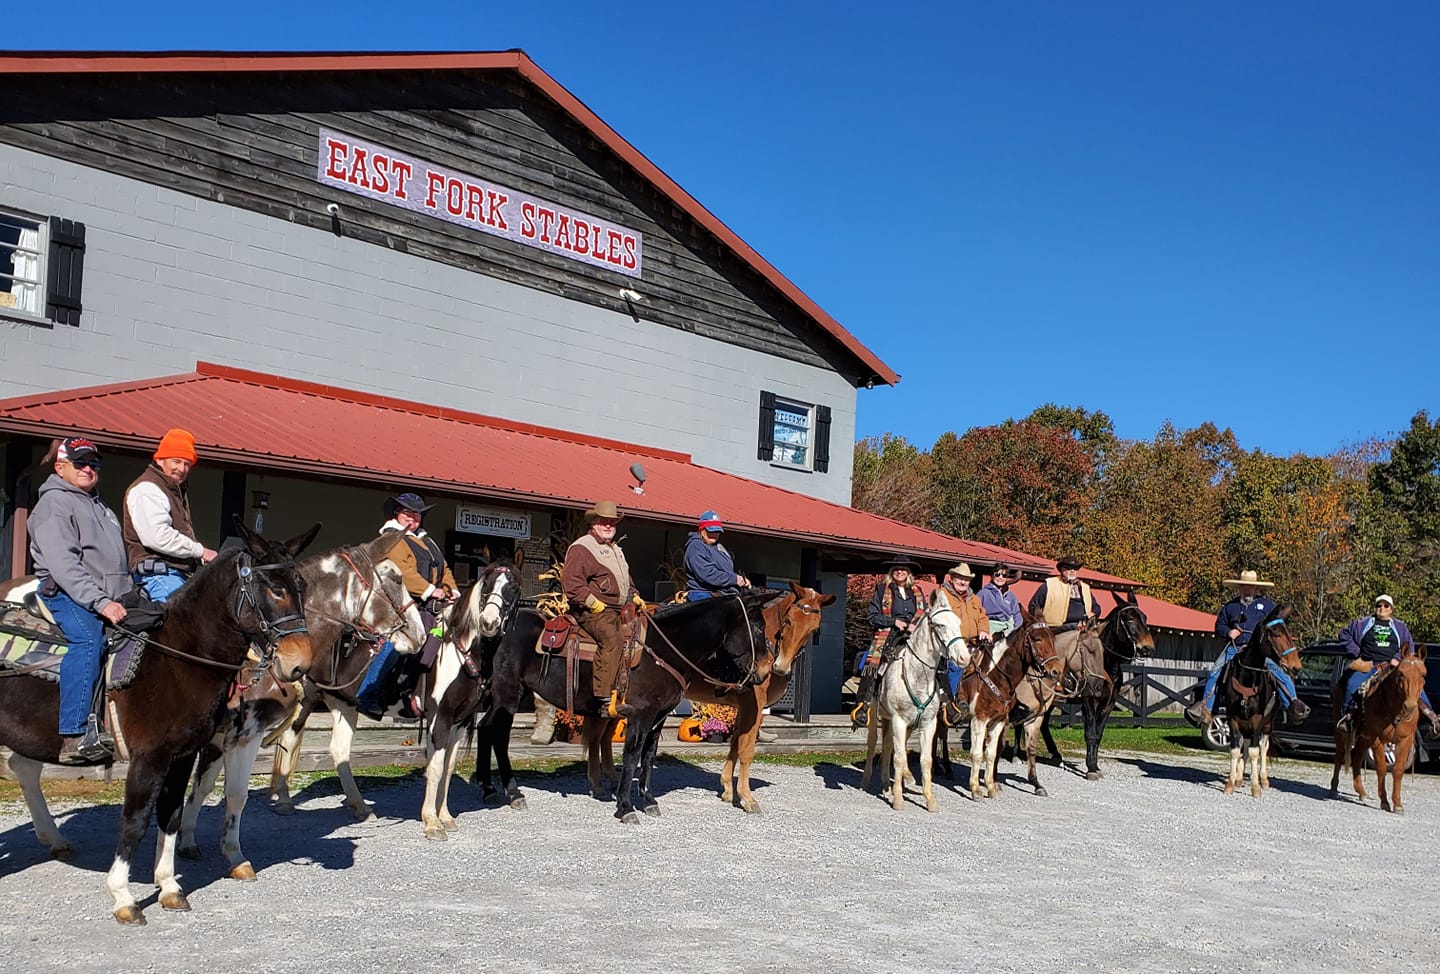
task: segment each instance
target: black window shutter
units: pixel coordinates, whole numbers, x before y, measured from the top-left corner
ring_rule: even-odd
[[[830,443],[831,413],[830,407],[818,404],[815,408],[815,419],[814,470],[821,473],[828,472]]]
[[[47,315],[54,323],[78,326],[82,309],[81,298],[85,244],[85,226],[81,223],[51,216],[49,230],[49,247],[46,271],[47,289]]]
[[[760,401],[758,438],[758,459],[765,461],[773,461],[774,451],[774,429],[776,405],[776,397],[774,393],[762,391]]]

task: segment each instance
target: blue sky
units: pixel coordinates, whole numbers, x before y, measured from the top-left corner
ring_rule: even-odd
[[[1242,447],[1315,454],[1404,429],[1417,408],[1440,414],[1440,125],[1440,5],[1425,3],[887,3],[406,3],[281,4],[260,0],[242,6],[158,3],[20,4],[8,12],[3,46],[20,49],[524,50],[904,376],[898,387],[859,393],[858,435],[896,432],[927,448],[940,433],[1022,416],[1046,400],[1108,412],[1122,437],[1149,438],[1166,419],[1184,428],[1209,420],[1234,429]]]

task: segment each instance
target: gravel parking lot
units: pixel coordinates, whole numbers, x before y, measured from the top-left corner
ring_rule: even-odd
[[[1407,778],[1405,817],[1327,796],[1329,771],[1316,763],[1276,762],[1273,789],[1260,800],[1218,791],[1226,759],[1110,754],[1099,783],[1053,767],[1041,772],[1052,797],[1035,799],[1022,784],[985,803],[942,786],[939,813],[927,815],[917,793],[903,813],[858,790],[859,768],[823,760],[814,767],[756,765],[758,817],[722,805],[714,791],[716,765],[663,760],[655,773],[663,816],[626,828],[586,794],[582,778],[567,774],[526,776],[528,811],[479,807],[477,791],[457,782],[452,803],[462,827],[447,843],[426,843],[416,818],[422,790],[413,781],[368,791],[380,818],[352,824],[329,781],[300,794],[293,819],[272,815],[258,789],[251,794],[245,846],[260,874],[256,884],[226,880],[218,845],[220,810],[208,808],[200,826],[205,860],[180,866],[194,912],[166,913],[143,884],[148,926],[124,929],[112,920],[103,881],[115,844],[116,806],[72,806],[56,816],[78,852],[71,864],[51,861],[33,837],[23,805],[0,806],[0,932],[15,970],[116,971],[605,971],[635,968],[686,972],[837,971],[1418,971],[1433,966],[1439,896],[1433,863],[1440,816],[1440,780],[1431,774]],[[145,841],[131,878],[148,879],[152,841]]]

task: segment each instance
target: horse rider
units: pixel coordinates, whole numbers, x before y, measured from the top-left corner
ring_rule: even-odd
[[[630,601],[643,608],[644,602],[634,587],[624,553],[616,540],[617,526],[623,517],[614,501],[602,500],[585,512],[589,529],[567,548],[561,579],[561,588],[581,626],[598,643],[592,667],[592,688],[598,713],[612,717],[627,716],[629,708],[617,701],[616,681],[620,668],[625,636],[622,630],[621,608]]]
[[[1030,616],[1040,618],[1057,634],[1076,630],[1084,631],[1093,625],[1097,613],[1091,587],[1079,579],[1079,571],[1084,563],[1078,558],[1068,555],[1057,561],[1057,575],[1048,577],[1031,598],[1028,608]]]
[[[458,598],[458,586],[440,547],[423,527],[424,514],[435,505],[427,505],[420,494],[405,492],[386,500],[382,509],[388,518],[380,532],[397,532],[397,537],[387,556],[401,571],[404,586],[419,608],[429,635],[414,663],[403,667],[400,677],[401,716],[409,720],[418,717],[420,708],[411,694],[420,674],[434,662],[443,628],[439,622],[440,611]],[[399,662],[392,643],[387,640],[371,664],[357,693],[357,699],[361,712],[376,719],[385,709],[381,694],[388,684],[391,673]]]
[[[722,520],[715,511],[706,511],[699,516],[697,530],[688,534],[684,554],[684,566],[686,578],[687,601],[699,601],[720,594],[733,594],[752,585],[747,577],[736,572],[733,557],[720,540],[724,529]]]
[[[1227,645],[1212,666],[1201,698],[1184,711],[1185,716],[1194,726],[1203,727],[1210,723],[1219,676],[1226,665],[1247,644],[1254,629],[1275,607],[1274,601],[1260,594],[1262,589],[1272,588],[1274,583],[1260,579],[1256,571],[1242,570],[1238,578],[1224,579],[1223,584],[1237,589],[1236,595],[1223,606],[1217,615],[1216,634],[1227,639]],[[1266,667],[1275,680],[1281,702],[1288,712],[1290,721],[1299,724],[1309,715],[1309,707],[1298,698],[1293,680],[1274,660],[1266,659]]]
[[[978,596],[970,590],[976,575],[967,563],[961,562],[947,570],[941,587],[951,607],[960,619],[960,634],[967,642],[988,645],[993,641],[988,618]],[[964,669],[945,656],[943,661],[947,678],[946,682],[952,699],[958,699],[958,689]]]
[[[78,436],[61,440],[54,456],[54,473],[40,486],[38,499],[27,521],[31,554],[40,583],[39,595],[64,635],[68,648],[59,665],[59,763],[69,765],[93,764],[108,759],[115,748],[113,738],[101,732],[94,708],[96,683],[100,674],[105,639],[104,623],[119,624],[128,614],[118,599],[133,589],[120,522],[97,495],[102,459],[99,449],[90,439]]]
[[[866,722],[868,708],[886,666],[896,657],[907,640],[914,622],[925,609],[924,597],[915,582],[913,571],[921,566],[907,555],[899,554],[883,564],[888,573],[875,590],[867,614],[867,621],[875,629],[871,645],[860,661],[861,672],[857,695],[859,700],[852,713],[852,722],[858,727]]]
[[[1375,676],[1399,665],[1403,647],[1407,644],[1415,646],[1408,625],[1394,616],[1394,600],[1389,594],[1382,594],[1376,597],[1371,614],[1356,618],[1341,631],[1339,638],[1350,657],[1342,714],[1335,729],[1346,730],[1351,726],[1357,694],[1363,684]],[[1419,701],[1420,710],[1430,723],[1433,733],[1440,734],[1440,718],[1433,709],[1427,694],[1422,690]]]
[[[1019,570],[1007,564],[997,563],[992,570],[991,581],[979,590],[978,596],[989,620],[991,634],[1004,636],[1018,628],[1022,623],[1021,607],[1017,598],[1009,589],[1010,583],[1020,577]]]
[[[123,507],[123,538],[132,577],[152,600],[164,603],[199,566],[213,560],[217,553],[197,540],[192,521],[187,480],[198,459],[193,435],[187,430],[175,428],[165,432],[145,470],[126,489]]]

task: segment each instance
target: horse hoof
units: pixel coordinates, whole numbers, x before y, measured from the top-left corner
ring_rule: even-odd
[[[375,814],[368,804],[359,807],[349,806],[350,812],[354,822],[359,823],[375,817]]]
[[[509,807],[516,810],[528,810],[528,801],[524,796],[518,795],[510,800]]]
[[[56,860],[68,862],[75,856],[75,849],[71,846],[67,844],[50,847],[50,856]]]
[[[660,817],[661,812],[657,804],[652,804],[644,808],[644,813],[648,816],[656,818]]]
[[[1397,815],[1404,815],[1404,809],[1402,805],[1397,805],[1392,808],[1393,813]]]
[[[1036,797],[1048,797],[1048,791],[1044,787],[1040,786],[1036,786],[1034,793]]]
[[[442,822],[442,827],[449,833],[457,832],[459,828],[457,820],[452,818]]]
[[[425,828],[425,839],[433,841],[448,841],[448,835],[442,826],[430,826]]]
[[[639,813],[632,810],[623,814],[617,812],[616,815],[624,825],[637,825],[641,822]]]
[[[748,799],[740,802],[739,807],[745,812],[749,814],[761,814],[761,807],[759,803],[753,799]]]
[[[230,872],[230,878],[238,881],[247,882],[253,882],[257,879],[255,871],[252,865],[248,861],[235,866]]]
[[[162,893],[159,898],[159,903],[165,910],[181,912],[187,912],[192,910],[188,900],[183,893],[177,892],[172,893]]]
[[[497,804],[500,799],[500,794],[497,789],[490,787],[482,790],[482,801],[486,804]]]
[[[176,849],[176,855],[180,858],[191,861],[197,861],[202,859],[202,852],[198,846],[183,846]]]
[[[1103,779],[1103,774],[1097,769],[1095,770],[1087,771],[1085,776],[1087,781],[1097,781]]]
[[[938,811],[938,804],[934,799],[927,801],[927,811],[933,813]]]
[[[272,807],[273,813],[280,816],[291,816],[295,814],[295,809],[292,803],[288,802],[281,803],[277,802]]]
[[[122,924],[133,925],[145,925],[147,921],[139,907],[134,905],[118,908],[114,912],[114,916],[117,921]]]

